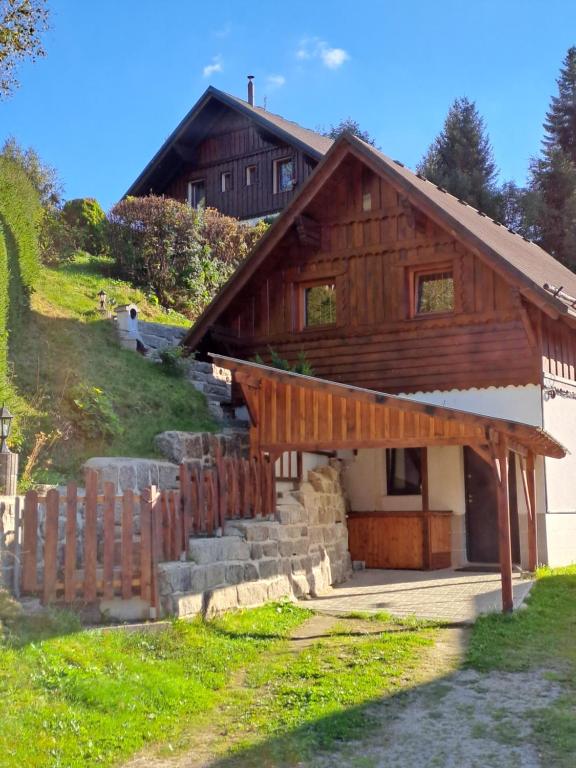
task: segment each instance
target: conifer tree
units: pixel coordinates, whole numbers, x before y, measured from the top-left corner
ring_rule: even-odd
[[[534,220],[538,240],[542,247],[576,272],[576,46],[568,50],[557,81],[558,94],[552,97],[544,125],[545,133],[541,157],[532,161],[530,172],[530,187],[537,200],[534,213]]]
[[[490,142],[483,119],[478,112],[475,103],[464,97],[455,100],[449,110],[442,130],[430,147],[418,166],[418,172],[459,198],[494,217],[499,217],[499,199],[496,183],[497,173]]]

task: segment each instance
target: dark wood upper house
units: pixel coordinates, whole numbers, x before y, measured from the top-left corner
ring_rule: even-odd
[[[252,219],[278,213],[291,201],[311,172],[332,144],[332,140],[254,105],[254,91],[250,80],[248,102],[210,86],[133,183],[125,195],[140,196],[151,194],[165,195],[188,203],[195,207],[202,205],[216,208],[225,214],[242,219]]]
[[[217,352],[221,364],[231,367],[251,414],[253,447],[277,456],[287,451],[344,451],[351,513],[348,523],[353,557],[379,567],[431,567],[500,562],[509,582],[504,594],[510,608],[510,562],[533,568],[537,562],[560,563],[576,560],[576,305],[576,276],[538,247],[349,134],[336,142],[314,173],[187,335],[183,344],[203,355]],[[267,360],[269,347],[294,364],[303,352],[315,374],[305,378],[251,363],[257,353]]]

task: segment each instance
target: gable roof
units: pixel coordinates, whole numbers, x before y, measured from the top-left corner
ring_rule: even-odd
[[[513,232],[424,178],[416,174],[350,133],[346,133],[340,137],[258,244],[205,310],[183,340],[184,345],[194,347],[259,267],[273,248],[286,233],[294,221],[346,156],[351,154],[359,158],[404,194],[409,201],[485,261],[508,281],[517,286],[521,294],[553,318],[564,317],[576,323],[576,275],[536,244]]]
[[[124,196],[142,194],[150,188],[150,182],[155,169],[176,145],[180,141],[185,140],[205,108],[212,102],[217,102],[238,112],[253,120],[261,127],[268,131],[279,139],[297,147],[316,159],[320,159],[332,146],[333,140],[314,131],[303,127],[294,122],[269,112],[261,107],[256,107],[237,97],[210,86],[204,93],[171,134],[130,187]]]

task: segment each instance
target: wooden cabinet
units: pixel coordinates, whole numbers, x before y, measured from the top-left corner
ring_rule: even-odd
[[[401,512],[365,512],[351,513],[348,519],[349,547],[352,559],[364,561],[367,568],[400,569],[437,569],[451,567],[451,512],[442,511],[430,512],[427,517],[422,511],[403,511]]]

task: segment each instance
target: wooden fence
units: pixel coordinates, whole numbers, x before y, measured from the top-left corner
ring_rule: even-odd
[[[52,489],[44,497],[31,490],[26,494],[21,518],[22,532],[16,537],[21,543],[21,590],[23,594],[39,596],[45,604],[57,601],[90,603],[117,598],[124,600],[139,596],[155,610],[158,606],[158,563],[163,560],[177,560],[185,557],[190,536],[214,536],[227,520],[264,516],[275,513],[274,465],[268,457],[247,459],[218,457],[215,468],[205,468],[194,465],[180,465],[180,490],[158,492],[154,486],[139,494],[127,490],[119,497],[113,483],[104,483],[103,493],[99,493],[97,472],[87,471],[85,494],[79,495],[76,483],[69,484],[64,495]]]

